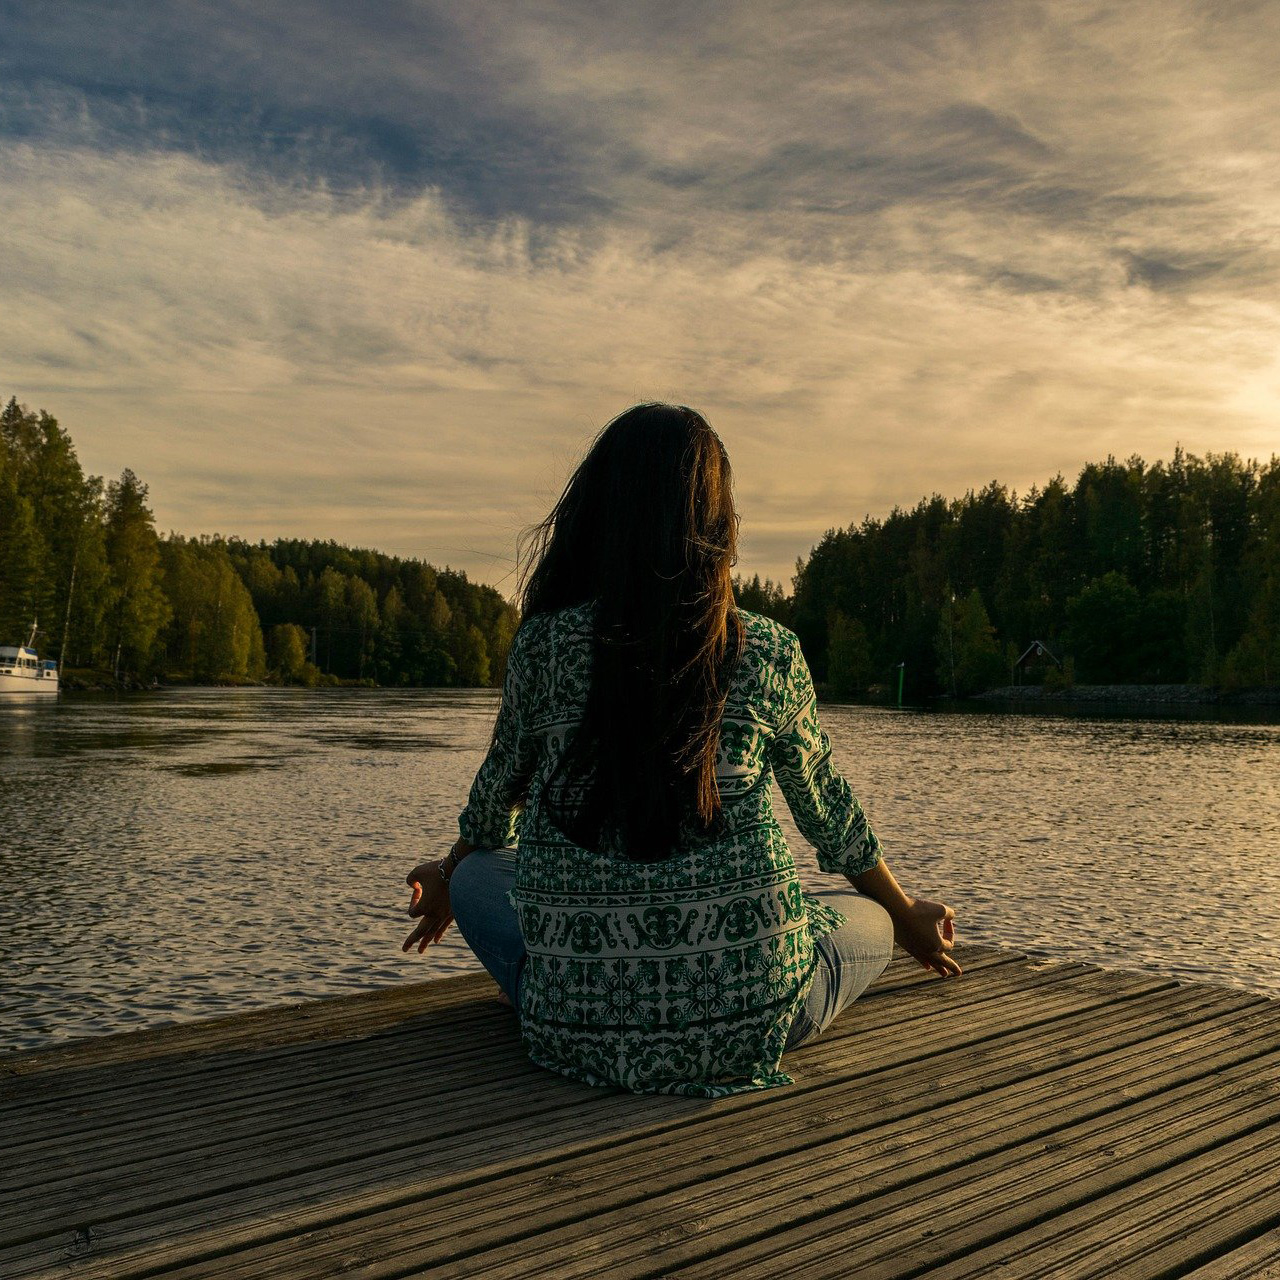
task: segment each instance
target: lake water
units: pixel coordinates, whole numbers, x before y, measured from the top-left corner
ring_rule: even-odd
[[[301,691],[253,689],[169,691],[120,699],[72,695],[52,704],[0,707],[0,1049],[12,1049],[479,969],[456,934],[423,956],[399,951],[410,925],[404,876],[416,862],[447,852],[498,706],[496,691]],[[889,864],[908,890],[955,906],[959,938],[1118,968],[1220,982],[1280,996],[1280,724],[1204,720],[1061,717],[953,711],[943,714],[824,704],[821,717],[843,769],[884,844]],[[809,888],[838,887],[843,881],[821,875],[777,792],[775,806]]]

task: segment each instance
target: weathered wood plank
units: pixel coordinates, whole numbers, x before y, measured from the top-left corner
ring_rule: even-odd
[[[245,1048],[259,1050],[267,1046],[309,1044],[333,1035],[365,1035],[415,1015],[490,996],[495,986],[488,976],[475,973],[345,995],[328,996],[242,1013],[222,1015],[193,1022],[70,1040],[48,1049],[15,1051],[0,1055],[0,1077],[22,1078],[72,1068],[76,1070]]]
[[[546,1195],[540,1177],[554,1185],[575,1151],[616,1150],[636,1128],[635,1112],[646,1104],[666,1106],[669,1099],[630,1099],[624,1114],[603,1091],[589,1091],[598,1102],[586,1126],[574,1125],[579,1138],[566,1138],[561,1116],[547,1116],[541,1123],[562,1146],[549,1176],[536,1152],[543,1134],[534,1118],[515,1129],[469,1135],[448,1150],[457,1152],[460,1170],[471,1159],[475,1167],[439,1180],[436,1168],[424,1173],[413,1149],[370,1160],[349,1161],[340,1166],[190,1203],[186,1208],[145,1213],[112,1224],[106,1234],[108,1255],[123,1269],[126,1254],[162,1249],[170,1259],[198,1254],[211,1217],[220,1223],[218,1239],[229,1248],[280,1238],[389,1206],[419,1203],[483,1177],[486,1197],[494,1193],[502,1170],[535,1169],[532,1196]],[[1126,1019],[1122,1037],[1109,1043],[1111,1048],[1162,1032],[1183,1035],[1190,1024],[1209,1015],[1221,1021],[1218,993],[1176,988],[1145,1001],[1140,1014]],[[937,1101],[934,1088],[908,1063],[897,1070],[906,1080],[899,1085],[891,1076],[871,1085],[877,1104],[900,1115],[927,1108]],[[1110,1012],[1103,1009],[1081,1028],[1076,1049],[1063,1050],[1059,1028],[1042,1032],[1043,1045],[1029,1046],[1024,1058],[1053,1065],[1048,1053],[1086,1057],[1108,1043],[1092,1032]],[[997,1053],[989,1064],[973,1062],[974,1073],[982,1076],[969,1088],[980,1093],[1023,1074],[1019,1063],[1010,1068],[1007,1054]],[[16,1275],[26,1273],[18,1263],[42,1264],[59,1254],[67,1241],[60,1237],[36,1243],[23,1258],[10,1252],[8,1260]],[[509,1188],[497,1199],[499,1217],[510,1222],[509,1204],[521,1202]],[[643,1126],[661,1144],[670,1124]],[[963,1075],[948,1085],[958,1097],[964,1086]],[[788,1089],[787,1106],[808,1106],[789,1097],[803,1093]],[[773,1102],[768,1114],[783,1115],[783,1109]],[[379,1177],[389,1178],[390,1191],[381,1190]],[[865,1100],[855,1097],[852,1106],[864,1109]],[[469,1142],[476,1150],[469,1156],[462,1148]]]
[[[90,1108],[73,1118],[72,1134],[59,1141],[59,1132],[66,1133],[66,1116],[52,1123],[49,1141],[34,1145],[29,1128],[11,1151],[0,1179],[0,1195],[96,1170],[123,1170],[124,1165],[150,1160],[147,1138],[155,1138],[170,1152],[195,1150],[183,1142],[189,1131],[196,1146],[203,1140],[226,1149],[239,1132],[260,1139],[269,1132],[287,1129],[291,1121],[314,1132],[317,1114],[333,1114],[322,1105],[331,1097],[343,1103],[341,1114],[349,1117],[356,1105],[373,1096],[377,1108],[386,1109],[386,1097],[378,1090],[392,1071],[420,1073],[424,1059],[423,1049],[407,1041],[394,1046],[383,1043],[361,1071],[331,1077],[325,1068],[312,1076],[305,1061],[294,1064],[282,1089],[292,1099],[281,1106],[280,1093],[249,1091],[255,1074],[248,1072],[240,1079],[246,1092],[214,1093],[202,1108],[206,1124],[184,1127],[182,1108],[168,1109],[168,1095],[156,1081],[142,1098],[140,1108],[117,1112],[107,1129],[116,1135],[88,1145],[84,1139],[97,1131]],[[494,1105],[493,1086],[499,1080],[527,1076],[533,1069],[520,1053],[514,1019],[508,1014],[495,1017],[480,1033],[471,1029],[466,1049],[455,1045],[445,1056],[430,1055],[432,1079],[420,1087],[425,1093],[449,1093],[455,1120],[463,1121],[470,1101],[492,1118]],[[1038,1017],[1052,1016],[1058,1009],[1074,1007],[1078,997],[1074,987],[1060,986],[1060,974],[1047,974],[1031,980],[1055,988],[1052,996],[1018,990],[1010,999],[1035,1003]],[[989,1000],[968,1022],[974,1030],[1004,1022],[1004,1008]],[[905,1020],[901,1043],[908,1046],[929,1032]],[[824,1038],[828,1044],[862,1027],[846,1020],[843,1029]],[[513,1101],[523,1110],[531,1099],[527,1091]],[[477,1078],[477,1059],[485,1061],[485,1071]],[[868,1019],[873,1027],[881,1022],[873,1010]],[[1070,970],[1067,977],[1087,977],[1083,971]],[[554,1078],[538,1072],[539,1084]],[[313,1061],[328,1062],[327,1054]]]
[[[794,1087],[706,1102],[583,1087],[525,1062],[513,1017],[495,1007],[488,978],[467,976],[0,1058],[0,1275],[18,1280],[73,1274],[81,1280],[157,1275],[253,1280],[342,1273],[370,1280],[413,1274],[518,1276],[935,1275],[1171,1276],[1199,1266],[1201,1280],[1232,1280],[1279,1262],[1280,1203],[1280,1001],[1197,985],[962,946],[966,979],[943,984],[902,956],[823,1038],[786,1058]]]
[[[333,1034],[373,1035],[402,1019],[472,1001],[492,1002],[497,985],[486,974],[464,974],[344,995],[332,995],[239,1013],[219,1015],[197,1021],[68,1040],[47,1048],[0,1052],[0,1076],[21,1079],[70,1067],[119,1066],[239,1048],[261,1051],[274,1046],[307,1045]],[[970,968],[1010,965],[1021,967],[1055,966],[1068,962],[1046,958],[1030,959],[1018,951],[966,943],[959,950]],[[862,998],[903,986],[939,985],[920,966],[899,952]]]
[[[1152,1280],[1172,1274],[1203,1258],[1230,1248],[1238,1238],[1266,1229],[1280,1214],[1280,1147],[1275,1138],[1276,1105],[1257,1111],[1250,1125],[1247,1097],[1225,1106],[1208,1107],[1198,1118],[1197,1150],[1187,1153],[1188,1140],[1180,1135],[1171,1146],[1171,1160],[1150,1173],[973,1254],[960,1264],[929,1273],[942,1280],[990,1275],[993,1267],[1015,1268],[1029,1280],[1065,1280],[1122,1275],[1128,1280]],[[1256,1080],[1241,1088],[1242,1095],[1260,1089]]]
[[[1075,1064],[1016,1080],[1006,1067],[1005,1092],[995,1107],[989,1083],[973,1077],[949,1082],[950,1106],[945,1106],[932,1082],[919,1082],[912,1101],[884,1107],[888,1076],[846,1087],[818,1108],[811,1097],[779,1104],[758,1114],[748,1127],[730,1117],[708,1123],[697,1136],[684,1129],[624,1144],[486,1182],[481,1201],[470,1191],[432,1193],[433,1215],[427,1220],[401,1207],[308,1234],[308,1252],[313,1261],[365,1278],[395,1274],[407,1256],[431,1257],[435,1265],[467,1258],[474,1270],[482,1260],[474,1255],[535,1233],[554,1231],[553,1273],[566,1275],[564,1247],[576,1234],[595,1235],[605,1211],[616,1209],[630,1213],[670,1190],[694,1188],[699,1196],[718,1175],[760,1171],[763,1150],[772,1161],[793,1153],[800,1165],[827,1158],[825,1144],[866,1134],[868,1146],[858,1166],[860,1180],[882,1167],[885,1174],[901,1177],[902,1154],[917,1133],[920,1114],[941,1125],[973,1155],[1007,1146],[1009,1127],[1020,1114],[1051,1132],[1062,1108],[1107,1110],[1113,1091],[1133,1079],[1135,1066],[1150,1050],[1148,1041],[1092,1059],[1088,1092],[1078,1087]],[[1144,1094],[1154,1093],[1170,1080],[1213,1071],[1232,1059],[1221,1045],[1229,1030],[1218,1024],[1198,1056],[1190,1051],[1144,1086]],[[228,1278],[285,1275],[291,1264],[288,1242],[219,1261],[217,1273]],[[652,1242],[647,1230],[636,1235],[636,1265],[642,1264]],[[357,1256],[377,1258],[377,1262],[352,1271]],[[515,1247],[522,1267],[532,1265],[523,1248]],[[510,1205],[527,1206],[513,1223]],[[748,1213],[754,1213],[754,1192],[747,1192]],[[215,1267],[189,1273],[213,1275]]]
[[[1113,1019],[1112,1011],[1103,1007],[1095,1016],[1090,1024],[1082,1027],[1080,1035],[1064,1042],[1061,1023],[1051,1024],[1042,1031],[1038,1042],[1020,1033],[1027,1049],[1020,1057],[997,1044],[992,1049],[990,1060],[978,1059],[966,1062],[947,1084],[953,1095],[985,1095],[991,1088],[991,1072],[997,1072],[997,1081],[1013,1079],[1048,1068],[1067,1058],[1080,1058],[1096,1054],[1108,1045],[1097,1033],[1095,1027]],[[865,1075],[864,1094],[853,1096],[854,1113],[871,1111],[876,1106],[895,1108],[900,1115],[925,1110],[937,1105],[939,1092],[930,1080],[920,1078],[919,1070],[910,1063],[894,1062],[889,1059],[894,1078],[881,1079],[873,1075]],[[1162,1026],[1167,1038],[1184,1035],[1192,1016],[1174,1006],[1174,1001],[1203,1002],[1203,991],[1174,989],[1158,997],[1167,1003]],[[744,1161],[749,1164],[756,1156],[755,1128],[746,1128],[726,1116],[725,1132],[703,1140],[698,1145],[717,1149],[737,1133],[745,1151]],[[449,1188],[451,1179],[445,1178],[443,1187],[430,1179],[416,1186],[408,1203],[415,1205],[429,1195],[434,1203],[438,1195]],[[842,1097],[849,1085],[847,1079],[823,1086],[824,1114]],[[784,1101],[798,1090],[789,1090],[766,1108],[767,1116],[785,1116]],[[504,1194],[497,1202],[501,1208],[499,1217],[508,1224],[512,1221],[509,1206],[517,1201]],[[1124,1027],[1131,1038],[1142,1034],[1141,1017],[1131,1015]],[[631,1200],[644,1200],[654,1188],[652,1175],[647,1175],[648,1186],[641,1184],[632,1194]],[[798,1097],[793,1105],[802,1124],[812,1125],[816,1117],[806,1112]],[[176,1223],[162,1220],[154,1224],[161,1232],[172,1231]],[[568,1168],[564,1159],[555,1162],[553,1176]],[[629,1106],[645,1100],[625,1098],[616,1100]],[[225,1261],[214,1267],[212,1273],[227,1272]],[[486,1197],[495,1183],[489,1177],[485,1182]],[[1242,998],[1248,1007],[1258,1004],[1253,997]],[[701,1174],[695,1166],[690,1177],[696,1182]],[[667,1132],[673,1132],[677,1140],[684,1135],[667,1125]],[[816,1052],[821,1045],[820,1041],[804,1053]],[[480,1134],[476,1140],[481,1148],[487,1145]],[[747,1101],[758,1099],[763,1095],[747,1095]],[[258,1268],[255,1262],[250,1268],[250,1274]],[[608,1149],[617,1149],[616,1139]]]
[[[688,1189],[648,1197],[641,1222],[633,1211],[592,1216],[554,1234],[555,1248],[532,1258],[524,1241],[466,1259],[469,1275],[572,1278],[608,1273],[641,1274],[651,1258],[657,1268],[694,1276],[777,1277],[803,1267],[805,1275],[840,1277],[868,1269],[879,1275],[907,1275],[972,1251],[986,1240],[1100,1191],[1154,1163],[1175,1143],[1195,1151],[1201,1116],[1221,1114],[1223,1128],[1246,1125],[1254,1102],[1240,1099],[1241,1083],[1252,1078],[1256,1060],[1251,1056],[1116,1107],[1108,1100],[1070,1098],[1052,1124],[1053,1138],[1023,1139],[1016,1126],[997,1135],[993,1153],[972,1157],[967,1146],[951,1145],[947,1108],[929,1116],[924,1136],[917,1119],[886,1138],[892,1161],[864,1174],[869,1151],[882,1155],[877,1131],[856,1132],[794,1156],[766,1158],[730,1175],[704,1178]],[[754,1249],[732,1248],[735,1241],[755,1236]],[[1268,1114],[1280,1122],[1279,1099]],[[1183,1126],[1170,1142],[1170,1122]],[[927,1149],[914,1159],[911,1149],[918,1143]]]
[[[491,1002],[460,1004],[452,1009],[412,1018],[369,1037],[325,1044],[323,1053],[294,1049],[286,1056],[241,1054],[199,1059],[204,1067],[186,1063],[127,1088],[108,1091],[71,1090],[56,1098],[42,1097],[0,1109],[0,1126],[5,1134],[7,1152],[16,1157],[24,1143],[37,1143],[46,1159],[59,1130],[80,1146],[97,1129],[119,1128],[127,1121],[130,1142],[138,1140],[141,1123],[150,1116],[159,1117],[167,1130],[176,1116],[219,1108],[229,1101],[243,1099],[246,1109],[258,1103],[270,1107],[274,1096],[331,1081],[351,1080],[367,1072],[394,1069],[409,1054],[418,1059],[428,1043],[433,1069],[455,1061],[474,1062],[477,1040],[506,1034],[515,1016]],[[1004,973],[979,961],[974,966],[984,979],[953,990],[949,1005],[987,1003],[1071,980],[1087,971],[1087,966],[1066,965]],[[937,983],[921,991],[905,1009],[901,1001],[873,1002],[866,996],[858,1012],[860,1034],[887,1025],[902,1025],[931,1015],[930,996]],[[831,1034],[846,1034],[844,1021]]]
[[[1184,1280],[1280,1280],[1280,1228],[1272,1228],[1185,1274]]]
[[[404,1142],[402,1092],[385,1080],[370,1092],[349,1091],[340,1110],[312,1107],[308,1096],[288,1106],[283,1116],[245,1118],[234,1110],[185,1145],[177,1134],[160,1131],[157,1145],[113,1144],[102,1162],[93,1146],[61,1151],[59,1158],[43,1166],[27,1157],[0,1176],[0,1195],[39,1194],[46,1212],[64,1212],[90,1194],[103,1199],[102,1184],[133,1197],[147,1194],[150,1186],[166,1186],[170,1196],[179,1185],[190,1193],[222,1169],[239,1185],[246,1155],[261,1158],[263,1144],[286,1148],[289,1161],[321,1165],[339,1160],[353,1140],[368,1143],[374,1133]],[[568,1105],[561,1078],[534,1068],[519,1052],[513,1023],[487,1045],[485,1072],[475,1079],[475,1061],[434,1070],[430,1085],[414,1086],[423,1101],[436,1094],[450,1097],[450,1114],[440,1131],[441,1139],[498,1121],[511,1112],[521,1119],[544,1108]],[[874,1070],[904,1059],[929,1056],[937,1035],[951,1030],[969,1045],[1008,1029],[1001,1008],[984,1004],[975,1016],[962,1006],[945,1011],[945,1022],[909,1027],[894,1043],[857,1043],[858,1070]],[[1079,1011],[1083,1002],[1106,1004],[1116,997],[1105,975],[1081,973],[1061,992],[1029,994],[1032,1006],[1018,1019],[1025,1027]],[[813,1058],[815,1068],[840,1069],[837,1038],[822,1040],[823,1053]],[[201,1160],[199,1173],[176,1181],[177,1174],[208,1150],[215,1158]],[[507,1088],[494,1098],[494,1085],[519,1080],[519,1092]],[[1155,985],[1155,979],[1133,979],[1138,991]],[[413,1056],[405,1064],[412,1072],[421,1070],[421,1057]],[[0,1239],[9,1228],[5,1213],[0,1208]],[[501,1063],[502,1076],[494,1078],[492,1064]],[[29,1213],[23,1220],[28,1231],[34,1224]]]
[[[986,1160],[955,1162],[950,1169],[915,1183],[908,1190],[848,1205],[796,1229],[780,1233],[752,1252],[751,1265],[741,1267],[738,1253],[731,1254],[735,1276],[764,1276],[784,1257],[802,1255],[813,1275],[910,1274],[927,1267],[931,1276],[990,1275],[975,1252],[987,1241],[999,1240],[1082,1203],[1086,1206],[1106,1192],[1158,1172],[1218,1143],[1234,1132],[1251,1132],[1257,1115],[1247,1091],[1258,1070],[1258,1060],[1247,1061],[1135,1103],[1126,1102],[1097,1117],[1062,1130],[1053,1140],[1024,1147],[1015,1141],[1006,1151]],[[1273,1124],[1280,1115],[1280,1104],[1273,1104],[1266,1116]],[[1272,1051],[1266,1065],[1274,1072],[1280,1055]],[[715,1273],[694,1268],[689,1275]]]
[[[22,1185],[22,1169],[31,1163],[42,1169],[62,1156],[106,1166],[117,1148],[137,1153],[154,1134],[169,1147],[178,1147],[188,1132],[199,1133],[202,1119],[215,1127],[218,1143],[227,1141],[226,1111],[234,1106],[237,1123],[260,1134],[259,1121],[280,1124],[292,1106],[306,1108],[308,1123],[329,1098],[348,1100],[356,1086],[372,1090],[385,1075],[420,1065],[423,1051],[410,1041],[393,1046],[384,1042],[359,1057],[331,1050],[292,1061],[287,1069],[245,1070],[236,1077],[178,1083],[170,1089],[155,1081],[141,1098],[113,1099],[106,1106],[88,1101],[73,1105],[31,1108],[25,1124],[6,1128],[7,1169],[1,1184]],[[985,1010],[974,1009],[973,1026],[1019,1018],[1023,1002],[1047,1012],[1075,999],[1074,990],[1062,985],[1087,973],[1082,967],[1026,976],[1022,989],[997,975],[984,995]],[[461,1039],[432,1037],[430,1060],[434,1073],[458,1066],[464,1078],[474,1071],[475,1057],[510,1044],[515,1023],[506,1012],[482,1022],[468,1023]],[[881,1007],[862,1011],[856,1022],[850,1015],[828,1033],[828,1042],[846,1036],[865,1037],[895,1023],[904,1045],[928,1031],[916,1025],[933,1013],[915,1000],[899,1021]],[[510,1070],[520,1072],[524,1064],[512,1053]]]
[[[280,1010],[285,1025],[259,1045],[253,1040],[262,1012],[213,1019],[217,1027],[194,1026],[125,1033],[83,1042],[84,1055],[70,1047],[0,1056],[0,1131],[16,1144],[28,1126],[43,1136],[48,1115],[62,1111],[72,1131],[80,1131],[89,1115],[111,1116],[113,1108],[134,1111],[141,1100],[163,1092],[163,1107],[184,1080],[192,1097],[224,1092],[236,1072],[257,1089],[274,1077],[290,1081],[295,1071],[316,1061],[312,1046],[323,1041],[325,1069],[336,1075],[397,1049],[431,1043],[433,1064],[453,1053],[469,1054],[472,1031],[511,1024],[512,1014],[488,997],[496,988],[486,979],[468,976],[443,980],[444,994],[408,987],[325,1000],[313,1015],[293,1005]],[[863,997],[864,1005],[899,991],[913,989],[926,995],[938,985],[905,958],[897,959]],[[1017,963],[1022,957],[981,947],[973,954],[964,950],[966,965],[975,972]],[[1000,998],[1003,987],[968,984],[963,994],[977,1000]],[[352,1018],[341,1015],[341,1002],[351,999],[360,1007]],[[189,1052],[182,1054],[176,1047],[179,1032],[190,1032]]]
[[[141,1198],[128,1207],[169,1202],[176,1196],[190,1197],[210,1192],[208,1185],[193,1185],[188,1161],[179,1157],[174,1161],[172,1171],[148,1184],[124,1176],[104,1186],[100,1179],[62,1189],[67,1192],[60,1202],[44,1194],[40,1200],[40,1208],[34,1216],[18,1197],[11,1201],[17,1220],[9,1225],[21,1234],[40,1235],[41,1218],[61,1223],[78,1220],[84,1203],[95,1203],[99,1220],[116,1216],[122,1206],[110,1199],[121,1192]],[[252,1147],[230,1162],[229,1174],[220,1190],[233,1193],[245,1189],[248,1168],[261,1180],[274,1180],[283,1172],[263,1157],[265,1152]],[[332,1153],[320,1152],[320,1159],[300,1159],[297,1147],[288,1152],[294,1171],[304,1173],[309,1168],[315,1170],[321,1183],[333,1170],[350,1165],[351,1145],[356,1135],[347,1132]],[[606,1090],[584,1090],[556,1076],[540,1072],[536,1074],[542,1087],[559,1091],[560,1107],[581,1109],[583,1096],[608,1099]],[[524,1128],[529,1122],[527,1098],[516,1101],[516,1117]],[[544,1139],[549,1148],[555,1131],[563,1135],[564,1125],[551,1116],[547,1118],[554,1121]],[[815,1048],[827,1054],[839,1043],[831,1033]],[[396,1129],[402,1151],[407,1141],[402,1120],[397,1116]],[[754,1106],[761,1096],[749,1094],[747,1102]],[[200,1167],[199,1178],[207,1173],[208,1165]],[[526,1153],[538,1145],[525,1143]],[[421,1061],[413,1062],[414,1069],[420,1071]],[[806,1048],[805,1055],[812,1055],[815,1050]]]

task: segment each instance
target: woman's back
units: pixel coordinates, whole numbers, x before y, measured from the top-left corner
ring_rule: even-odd
[[[812,680],[795,634],[763,615],[740,610],[745,644],[729,680],[715,765],[722,820],[710,836],[687,826],[674,854],[657,862],[643,862],[577,846],[555,825],[543,803],[543,789],[582,714],[591,685],[593,603],[533,616],[522,625],[512,646],[495,740],[459,822],[464,839],[484,847],[518,843],[516,882],[511,897],[529,953],[520,992],[522,1033],[533,1061],[589,1083],[621,1085],[634,1090],[711,1096],[791,1082],[778,1068],[788,1031],[813,978],[814,941],[844,922],[839,912],[802,893],[791,853],[773,814],[771,780],[776,775],[802,834],[815,844],[822,869],[855,875],[877,862],[879,846],[845,780],[830,767],[830,743],[818,725]]]
[[[765,616],[736,609],[733,577],[739,524],[727,451],[704,417],[687,406],[644,403],[626,410],[600,431],[547,518],[534,527],[527,580],[490,748],[459,818],[460,837],[440,864],[417,866],[407,877],[419,923],[403,947],[425,949],[454,921],[520,1015],[525,1045],[535,1062],[587,1082],[708,1096],[789,1083],[780,1056],[822,1031],[885,967],[896,939],[927,968],[953,975],[951,908],[907,895],[891,874],[849,784],[832,766],[830,742],[820,728],[812,680],[795,634]],[[821,901],[802,892],[792,857],[771,810],[774,776],[822,871],[845,874],[854,889]]]

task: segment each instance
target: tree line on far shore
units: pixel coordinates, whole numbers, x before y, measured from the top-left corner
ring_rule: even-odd
[[[1229,452],[1198,458],[1177,449],[1171,461],[1148,464],[1138,457],[1087,464],[1072,484],[1060,475],[1020,496],[996,481],[953,501],[936,495],[884,517],[830,530],[797,568],[791,596],[769,580],[754,579],[739,592],[741,604],[778,618],[796,630],[816,675],[838,693],[856,695],[876,686],[892,691],[901,663],[911,696],[966,695],[1028,679],[1063,684],[1196,683],[1231,689],[1280,685],[1280,456],[1263,465]],[[1049,653],[1024,672],[1016,662],[1038,640]]]
[[[1169,463],[1131,459],[1087,464],[1072,484],[1060,475],[1020,496],[996,481],[951,501],[937,495],[827,534],[797,566],[791,595],[770,580],[734,578],[738,604],[782,620],[798,633],[816,678],[841,696],[893,688],[901,666],[911,696],[964,695],[1024,678],[1070,683],[1199,683],[1232,687],[1280,685],[1280,457],[1264,465],[1226,453],[1197,458],[1177,450]],[[68,433],[46,411],[33,412],[12,398],[0,413],[0,645],[24,640],[33,617],[40,618],[42,652],[69,668],[95,670],[118,680],[278,681],[311,685],[341,681],[414,686],[480,686],[500,683],[519,615],[498,591],[455,570],[324,541],[278,540],[271,544],[157,533],[146,486],[128,469],[112,483],[83,473]],[[1037,640],[1048,655],[1024,676],[1014,663]]]
[[[464,572],[321,541],[285,540],[254,545],[235,538],[158,535],[145,484],[129,469],[112,483],[84,474],[69,435],[52,414],[31,411],[12,397],[0,413],[0,644],[24,643],[33,619],[39,619],[41,653],[57,658],[64,670],[85,670],[128,684],[176,678],[207,682],[275,680],[308,685],[351,682],[391,685],[484,686],[500,679],[519,614],[493,587],[469,582]]]

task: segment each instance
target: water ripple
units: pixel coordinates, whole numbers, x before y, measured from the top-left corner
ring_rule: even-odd
[[[415,863],[446,851],[497,712],[493,691],[182,690],[124,699],[72,696],[50,707],[6,708],[0,722],[0,877],[0,1050],[171,1022],[479,969],[456,933],[422,957],[399,952],[409,928],[404,875]],[[1280,931],[1273,905],[1280,895],[1280,725],[1203,720],[911,713],[826,705],[821,712],[835,754],[884,844],[889,863],[909,891],[945,900],[956,908],[960,937],[1042,955],[1280,994]],[[776,808],[810,888],[841,883],[822,875],[777,795]]]

